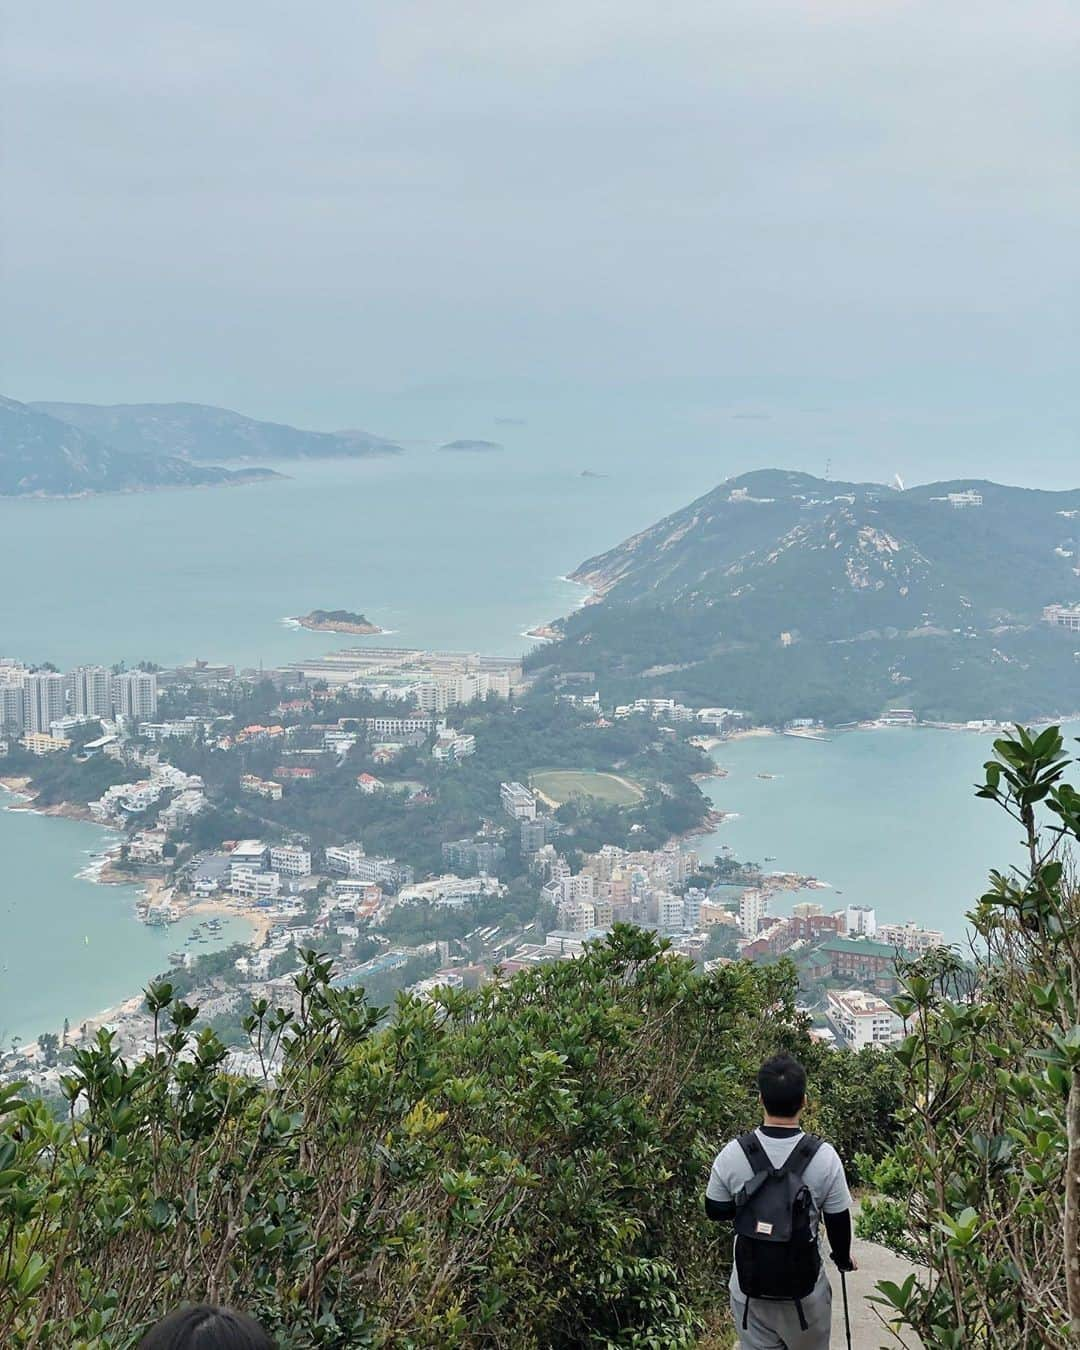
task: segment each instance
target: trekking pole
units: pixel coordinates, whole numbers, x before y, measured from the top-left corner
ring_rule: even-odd
[[[849,1314],[848,1299],[846,1283],[846,1272],[842,1269],[840,1270],[841,1278],[847,1350],[852,1350],[851,1332]]]

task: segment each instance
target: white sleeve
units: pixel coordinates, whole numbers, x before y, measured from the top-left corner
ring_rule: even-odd
[[[827,1150],[826,1159],[828,1166],[821,1206],[822,1212],[831,1214],[840,1213],[851,1208],[853,1202],[848,1188],[842,1163],[838,1155],[831,1145],[825,1144],[822,1151]]]
[[[727,1146],[715,1158],[711,1169],[706,1191],[706,1196],[710,1199],[721,1203],[733,1201],[734,1197],[731,1188],[731,1168],[725,1165],[725,1155]]]

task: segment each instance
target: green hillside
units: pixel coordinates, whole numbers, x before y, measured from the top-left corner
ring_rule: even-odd
[[[802,715],[838,720],[875,715],[890,703],[914,707],[926,717],[1027,717],[1074,710],[1080,703],[1080,667],[1075,636],[1041,623],[1045,605],[1080,602],[1080,491],[1050,493],[977,482],[944,482],[901,491],[874,484],[837,483],[779,471],[760,471],[730,480],[682,510],[580,566],[572,576],[603,597],[560,623],[563,642],[533,654],[533,669],[593,670],[608,693],[620,698],[663,693],[747,709],[767,721]]]
[[[183,1299],[218,1298],[256,1313],[290,1350],[347,1350],[360,1346],[569,1350],[575,1347],[689,1347],[722,1304],[731,1241],[703,1216],[702,1188],[719,1141],[757,1119],[752,1076],[761,1058],[783,1046],[799,1052],[817,1072],[815,1119],[847,1155],[886,1147],[897,1102],[895,1068],[876,1056],[834,1056],[812,1045],[794,1009],[791,969],[731,965],[703,978],[686,959],[665,957],[653,935],[618,928],[607,945],[469,993],[445,990],[432,1002],[403,999],[385,1030],[359,991],[329,987],[329,967],[312,956],[298,982],[303,1004],[286,1022],[263,1004],[250,1021],[253,1042],[269,1053],[284,1038],[284,1058],[274,1082],[230,1076],[213,1032],[188,1033],[192,1013],[160,987],[151,992],[160,1013],[159,1057],[124,1065],[103,1031],[95,1048],[77,1052],[67,1086],[76,1124],[58,1124],[41,1103],[24,1104],[0,1088],[0,1343],[7,1347],[90,1344],[97,1350],[130,1350],[144,1326]]]
[[[93,492],[233,484],[273,476],[270,470],[252,468],[239,472],[206,465],[196,465],[171,455],[152,456],[107,443],[89,431],[70,425],[28,405],[0,397],[0,495],[72,495]]]
[[[89,433],[117,449],[139,454],[174,456],[201,461],[352,457],[400,453],[399,445],[361,430],[318,432],[254,419],[227,409],[190,403],[98,405],[61,402],[44,402],[30,405],[38,410]]]

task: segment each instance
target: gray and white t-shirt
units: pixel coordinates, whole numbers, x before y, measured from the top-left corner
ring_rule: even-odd
[[[820,1213],[840,1213],[851,1208],[852,1202],[841,1161],[834,1148],[824,1141],[804,1170],[804,1180]],[[718,1154],[712,1166],[706,1192],[708,1197],[720,1203],[733,1202],[737,1193],[753,1176],[753,1170],[737,1140],[732,1140]],[[774,1168],[782,1166],[804,1135],[801,1129],[783,1137],[770,1136],[760,1128],[755,1133]],[[730,1284],[732,1293],[743,1297],[733,1265]]]

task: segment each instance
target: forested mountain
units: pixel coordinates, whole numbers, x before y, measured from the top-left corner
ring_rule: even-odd
[[[273,475],[270,470],[250,469],[237,472],[217,467],[196,465],[175,456],[142,454],[114,447],[85,430],[56,419],[32,407],[10,399],[0,398],[0,495],[72,495],[93,492],[239,483]]]
[[[565,639],[533,661],[596,672],[626,694],[676,691],[747,707],[763,716],[871,716],[888,704],[913,704],[926,715],[957,717],[1033,715],[1080,706],[1080,663],[1074,660],[1075,639],[1041,622],[1045,605],[1080,601],[1080,491],[1043,492],[972,481],[938,483],[904,490],[874,484],[830,482],[801,474],[766,469],[729,480],[684,509],[578,567],[573,576],[603,598],[558,625]]]
[[[117,449],[148,454],[174,456],[201,461],[350,457],[400,453],[401,446],[358,429],[330,433],[304,430],[285,425],[256,420],[223,408],[189,403],[99,405],[40,401],[28,406],[84,430]]]

